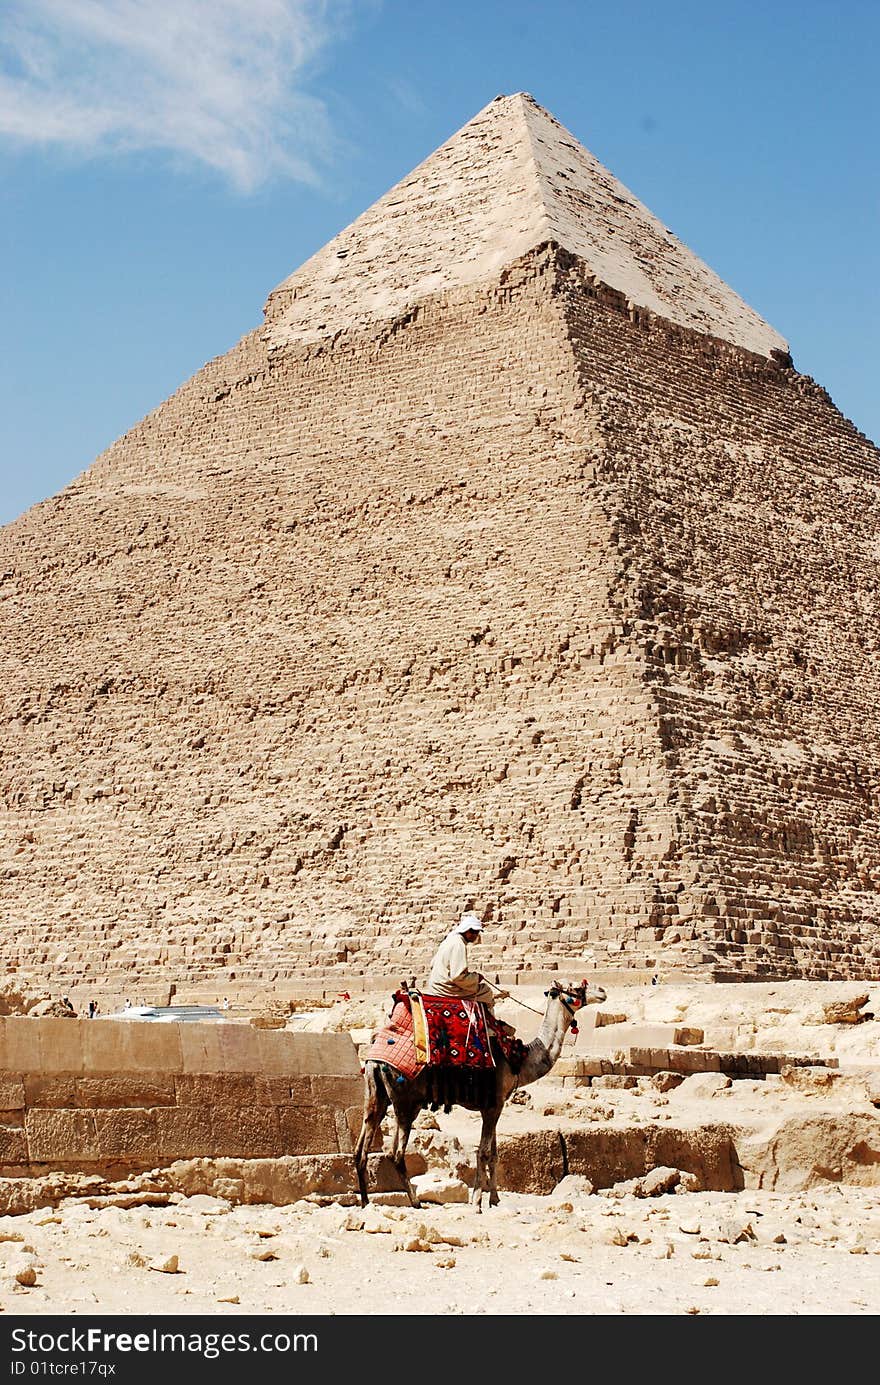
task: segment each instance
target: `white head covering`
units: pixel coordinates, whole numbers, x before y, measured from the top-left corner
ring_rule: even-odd
[[[472,912],[467,912],[462,915],[456,931],[462,934],[470,930],[481,932],[483,927],[482,923],[478,916]]]

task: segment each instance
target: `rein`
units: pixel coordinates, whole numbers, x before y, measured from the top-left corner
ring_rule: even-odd
[[[513,996],[508,993],[508,999],[512,1000],[518,1005],[538,1015],[543,1015],[544,1012],[529,1005]],[[500,991],[501,987],[487,981],[487,984],[491,986],[493,990]]]
[[[536,1014],[543,1016],[545,1012],[529,1005],[508,993],[508,998],[512,1000],[518,1005]],[[575,1013],[574,1007],[570,1005],[565,999],[562,991],[557,989],[557,993],[561,1002],[571,1014]],[[486,982],[496,991],[500,991],[502,988],[490,982]]]

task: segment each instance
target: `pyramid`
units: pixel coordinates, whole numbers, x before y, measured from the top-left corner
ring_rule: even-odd
[[[792,362],[787,344],[528,95],[498,98],[270,295],[261,326],[199,372],[64,490],[0,531],[0,716],[3,739],[0,925],[5,968],[74,993],[221,995],[345,989],[423,974],[438,940],[466,907],[488,919],[480,965],[503,980],[603,969],[723,978],[876,976],[880,967],[878,579],[879,453]]]

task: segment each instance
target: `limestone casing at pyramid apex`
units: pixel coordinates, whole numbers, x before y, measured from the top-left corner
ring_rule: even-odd
[[[417,301],[455,288],[494,280],[505,267],[551,240],[579,257],[598,280],[625,294],[632,303],[680,326],[721,338],[758,355],[788,354],[788,343],[676,237],[570,133],[527,93],[497,97],[272,292],[266,304],[264,334],[270,348],[320,339],[398,316]]]

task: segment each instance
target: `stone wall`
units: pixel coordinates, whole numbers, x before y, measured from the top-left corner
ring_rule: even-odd
[[[350,1153],[362,1119],[362,1081],[356,1050],[348,1034],[312,1035],[260,1030],[242,1024],[156,1023],[130,1021],[0,1018],[0,1176],[43,1173],[49,1170],[83,1171],[113,1177],[166,1165],[178,1159],[209,1157],[277,1158],[283,1155]]]

